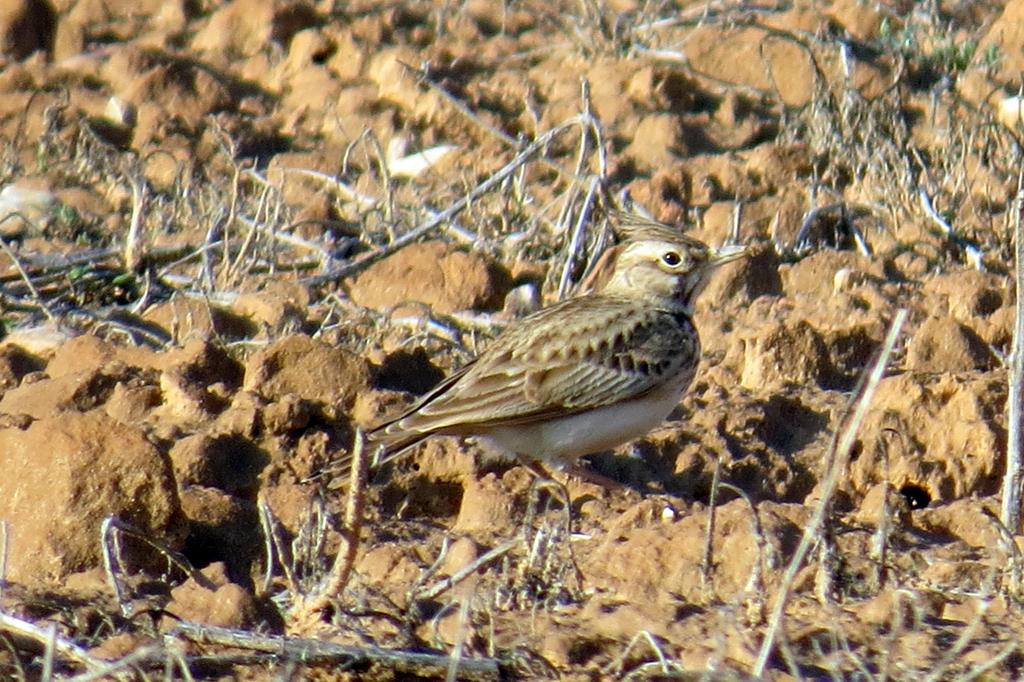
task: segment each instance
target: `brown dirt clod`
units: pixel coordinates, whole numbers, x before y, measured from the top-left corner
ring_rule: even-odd
[[[0,517],[8,521],[10,533],[8,576],[11,581],[39,584],[60,580],[71,573],[95,566],[100,562],[100,522],[112,515],[173,546],[180,545],[186,531],[169,461],[138,429],[113,420],[100,410],[83,413],[69,412],[40,418],[24,430],[8,428],[0,432]]]

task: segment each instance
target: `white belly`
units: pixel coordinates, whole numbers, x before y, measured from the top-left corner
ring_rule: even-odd
[[[689,377],[684,380],[649,393],[641,398],[627,402],[603,407],[571,416],[529,424],[495,427],[479,434],[492,440],[502,448],[552,466],[570,464],[584,455],[604,451],[644,435],[663,422],[678,403],[682,392],[689,383]]]

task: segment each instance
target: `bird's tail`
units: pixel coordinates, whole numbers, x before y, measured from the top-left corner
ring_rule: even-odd
[[[426,439],[429,434],[404,432],[398,433],[387,433],[386,425],[372,429],[365,433],[361,433],[356,436],[362,438],[362,448],[369,460],[369,470],[371,474],[384,465],[404,454],[413,447]],[[329,465],[328,470],[337,474],[341,480],[347,483],[358,445],[354,442],[352,448]]]

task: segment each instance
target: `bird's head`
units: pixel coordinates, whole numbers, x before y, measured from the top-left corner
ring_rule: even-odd
[[[617,231],[622,239],[608,280],[602,289],[603,293],[648,299],[663,305],[669,305],[691,312],[696,298],[707,284],[713,271],[722,264],[744,257],[747,253],[746,246],[732,245],[715,248],[682,234],[668,226],[633,215],[617,214]]]

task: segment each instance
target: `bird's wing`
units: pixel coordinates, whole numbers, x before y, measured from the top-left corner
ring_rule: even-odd
[[[681,328],[679,319],[664,311],[639,311],[634,304],[617,299],[589,298],[584,303],[575,298],[534,314],[507,330],[473,363],[454,374],[401,415],[378,428],[370,436],[385,443],[394,453],[433,432],[470,433],[481,427],[517,424],[567,415],[637,397],[659,385],[665,376],[677,372],[682,364],[695,363],[699,352],[696,336],[687,318]]]

